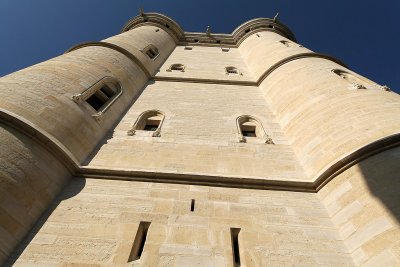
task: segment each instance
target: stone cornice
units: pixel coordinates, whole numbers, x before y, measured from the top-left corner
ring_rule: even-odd
[[[172,19],[164,15],[157,13],[145,13],[142,15],[136,16],[128,21],[122,28],[121,33],[125,32],[138,27],[145,25],[149,25],[156,26],[161,28],[171,35],[173,39],[177,42],[179,42],[184,34],[184,32],[180,26]]]
[[[0,108],[0,122],[5,124],[30,138],[41,146],[47,150],[54,156],[69,170],[72,175],[78,170],[80,165],[78,161],[70,151],[59,141],[51,135],[44,130],[30,122],[24,118],[10,111]]]
[[[329,60],[338,64],[346,68],[348,68],[343,62],[336,58],[329,55],[318,53],[310,52],[312,53],[304,53],[298,54],[291,56],[285,58],[276,63],[269,68],[259,77],[257,81],[230,80],[216,79],[193,78],[183,77],[154,76],[151,80],[158,81],[185,82],[196,83],[221,84],[233,85],[252,86],[260,86],[264,79],[269,75],[275,70],[289,62],[300,59],[307,58],[323,58]]]
[[[157,13],[144,13],[133,18],[126,23],[120,32],[122,33],[138,27],[147,25],[156,26],[161,28],[171,35],[177,44],[182,45],[205,46],[215,46],[238,47],[246,38],[259,31],[271,31],[276,33],[295,42],[297,41],[294,35],[288,27],[278,21],[274,21],[273,19],[265,18],[260,18],[249,20],[238,27],[230,34],[199,33],[189,32],[184,32],[177,22],[167,16]]]
[[[281,66],[292,61],[305,58],[323,58],[329,60],[338,64],[348,69],[347,65],[338,59],[332,56],[326,54],[318,53],[310,52],[312,53],[302,53],[287,57],[279,61],[266,70],[259,78],[257,81],[257,85],[260,85],[265,78],[269,75],[275,70]]]
[[[149,80],[152,76],[141,61],[134,55],[127,50],[117,45],[111,43],[96,41],[88,41],[90,42],[86,42],[78,44],[74,46],[67,50],[64,54],[71,52],[80,48],[92,46],[98,46],[112,49],[113,50],[123,54],[140,67]]]
[[[400,146],[400,133],[395,134],[382,138],[364,146],[335,161],[329,166],[323,170],[311,181],[303,181],[273,180],[261,177],[225,176],[205,174],[183,173],[160,171],[126,170],[116,169],[106,169],[84,166],[80,166],[78,162],[71,152],[59,141],[44,130],[14,113],[0,108],[0,121],[27,136],[49,151],[53,155],[70,171],[73,176],[78,177],[104,179],[131,180],[137,181],[170,183],[200,185],[211,186],[271,190],[279,190],[305,192],[317,192],[331,180],[341,173],[359,162],[372,156],[395,147]]]
[[[278,190],[315,193],[321,189],[331,180],[344,171],[361,161],[374,155],[392,148],[400,146],[400,133],[377,140],[363,147],[336,161],[335,163],[319,174],[315,180],[310,182],[304,181],[274,180],[261,177],[228,176],[218,175],[168,172],[164,171],[125,170],[121,169],[107,169],[84,166],[81,166],[76,174],[76,177],[100,179],[126,180],[146,182],[169,183],[178,184],[197,185],[223,187],[268,190]]]
[[[157,81],[178,82],[196,83],[215,84],[231,85],[252,86],[257,86],[257,83],[253,81],[246,81],[232,80],[212,79],[197,78],[179,77],[156,76],[155,76],[150,80]]]

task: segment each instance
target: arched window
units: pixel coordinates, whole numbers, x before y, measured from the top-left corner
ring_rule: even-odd
[[[273,140],[267,135],[260,121],[254,117],[249,115],[244,115],[239,117],[238,117],[236,121],[238,138],[239,142],[243,142],[245,143],[250,140],[255,139],[259,139],[263,140],[264,143],[270,144],[274,144]]]
[[[148,135],[148,133],[151,133],[151,136],[156,137],[160,137],[161,135],[161,128],[165,117],[164,113],[158,110],[150,110],[144,112],[140,114],[138,118],[135,122],[132,128],[128,131],[128,135],[133,135],[137,134],[137,131],[143,131],[143,135]]]
[[[81,93],[71,97],[77,103],[85,102],[93,109],[98,113],[92,115],[96,120],[100,121],[104,112],[108,109],[123,92],[122,88],[119,82],[114,78],[110,76],[106,76]]]
[[[230,75],[241,74],[237,68],[232,66],[229,66],[225,68],[225,71],[227,75]]]
[[[147,55],[150,59],[155,59],[159,54],[158,50],[154,45],[150,44],[151,45],[145,46],[147,47],[143,49],[142,52]]]
[[[166,70],[170,72],[173,71],[179,71],[184,72],[185,70],[185,66],[182,64],[172,64],[169,69]]]

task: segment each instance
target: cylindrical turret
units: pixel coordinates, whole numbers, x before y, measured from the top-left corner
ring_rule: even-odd
[[[76,46],[63,55],[6,76],[0,79],[0,97],[1,119],[5,125],[1,134],[2,147],[1,152],[1,174],[0,181],[2,193],[0,205],[1,221],[0,230],[0,239],[5,240],[0,247],[0,262],[4,260],[50,203],[66,181],[86,159],[142,89],[150,77],[175,47],[175,40],[162,28],[150,24],[141,26],[100,42],[90,42]]]
[[[395,243],[387,237],[400,233],[398,205],[398,180],[396,175],[400,170],[398,158],[398,148],[400,141],[400,97],[389,89],[355,73],[338,60],[326,55],[314,53],[275,33],[262,31],[253,34],[241,43],[240,50],[245,60],[254,74],[266,100],[295,152],[308,177],[312,180],[316,190],[322,189],[319,194],[340,234],[357,264],[382,262],[385,258],[387,266],[396,261],[392,248]]]

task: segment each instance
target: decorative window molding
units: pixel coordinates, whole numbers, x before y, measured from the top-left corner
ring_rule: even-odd
[[[390,92],[391,90],[390,88],[386,86],[382,86],[371,81],[363,77],[349,72],[344,70],[338,69],[332,69],[331,71],[345,80],[350,83],[352,88],[355,89],[379,89],[381,90]]]
[[[159,51],[158,50],[154,45],[150,44],[147,46],[142,50],[140,51],[149,57],[149,59],[155,60],[159,55]]]
[[[229,67],[225,67],[225,73],[228,75],[233,75],[237,74],[242,75],[242,74],[237,68],[232,66],[227,66]]]
[[[137,134],[137,131],[144,131],[151,132],[152,137],[161,137],[161,128],[165,118],[165,114],[161,111],[157,110],[149,110],[141,113],[135,122],[133,126],[128,132],[127,134],[130,136]]]
[[[172,64],[166,71],[170,72],[173,71],[179,71],[184,72],[185,70],[185,65],[181,64]]]
[[[72,96],[72,100],[78,104],[86,102],[96,113],[92,115],[99,123],[102,119],[104,114],[116,100],[118,98],[122,95],[123,91],[122,87],[119,81],[115,78],[111,76],[106,76],[91,86],[80,94],[74,95]]]
[[[236,120],[237,131],[238,141],[244,143],[248,142],[248,138],[255,138],[262,139],[264,143],[269,144],[274,144],[273,140],[272,139],[265,131],[260,121],[254,117],[249,115],[241,115],[243,116],[239,116]]]

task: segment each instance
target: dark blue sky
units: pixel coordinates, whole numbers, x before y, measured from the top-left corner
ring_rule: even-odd
[[[250,19],[260,17],[273,18],[277,11],[281,12],[279,19],[292,30],[299,43],[314,51],[329,54],[340,59],[356,72],[373,80],[378,83],[387,85],[393,90],[400,94],[400,0],[377,1],[341,0],[330,1],[324,0],[279,0],[213,1],[205,0],[201,1],[131,0],[0,0],[0,76],[4,75],[59,55],[74,45],[86,41],[97,41],[119,33],[124,24],[139,13],[139,5],[143,6],[144,12],[157,12],[168,16],[178,22],[185,31],[205,32],[207,26],[211,25],[211,31],[215,33],[231,33],[237,26]]]

